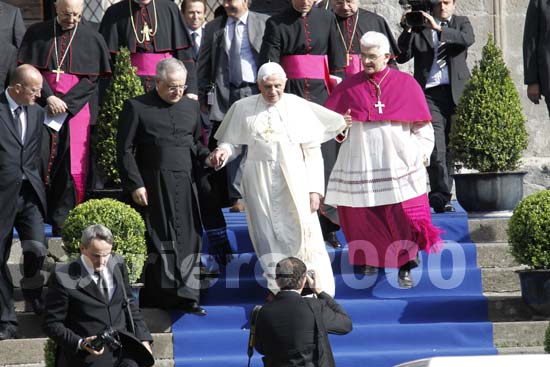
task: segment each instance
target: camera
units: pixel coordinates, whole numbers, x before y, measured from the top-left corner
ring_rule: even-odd
[[[104,346],[108,346],[112,350],[117,350],[122,346],[119,340],[119,336],[117,330],[109,328],[96,335],[96,339],[92,340],[89,344],[91,348],[97,351],[101,350]]]
[[[411,11],[405,15],[405,20],[406,26],[411,28],[415,31],[421,31],[424,27],[426,20],[420,11],[431,13],[433,8],[440,0],[399,0],[399,4],[406,10],[411,9]]]

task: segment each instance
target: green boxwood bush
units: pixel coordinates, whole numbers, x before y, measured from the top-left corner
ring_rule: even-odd
[[[487,43],[483,48],[481,61],[473,68],[471,77],[467,83],[462,96],[456,109],[457,118],[451,128],[449,148],[452,159],[465,167],[483,172],[511,171],[517,168],[523,151],[527,148],[528,143],[524,117],[518,93],[502,56],[502,51],[498,48],[490,34]]]
[[[70,211],[62,229],[62,238],[66,251],[70,254],[78,254],[82,232],[88,226],[94,224],[101,224],[109,228],[112,232],[114,238],[113,251],[114,252],[124,256],[128,270],[130,283],[135,283],[141,275],[147,254],[147,248],[145,238],[145,224],[139,213],[131,207],[119,201],[112,199],[92,199],[77,206]]]
[[[522,264],[527,265],[534,269],[550,269],[550,191],[544,190],[526,197],[517,205],[509,222],[508,227],[508,237],[512,254],[517,261]]]
[[[144,90],[139,77],[136,74],[136,68],[131,66],[130,59],[130,51],[126,48],[121,48],[115,57],[114,72],[97,120],[97,143],[95,147],[98,159],[98,164],[103,175],[117,185],[120,184],[116,155],[116,139],[119,121],[119,115],[126,100],[143,94]]]
[[[44,347],[44,355],[45,367],[55,367],[56,344],[52,339],[48,338],[45,342]]]

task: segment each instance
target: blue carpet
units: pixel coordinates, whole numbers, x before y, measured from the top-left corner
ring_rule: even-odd
[[[422,265],[412,271],[416,287],[405,290],[397,287],[397,269],[390,269],[375,276],[367,277],[355,275],[348,261],[347,249],[330,251],[336,283],[336,297],[352,318],[354,330],[346,336],[330,336],[337,367],[357,366],[388,367],[410,360],[437,356],[476,355],[497,354],[493,344],[492,325],[488,320],[487,302],[482,293],[481,272],[476,263],[476,246],[470,242],[466,212],[456,203],[457,213],[433,214],[433,222],[444,231],[445,248],[440,253],[429,256],[421,254]],[[225,212],[232,248],[237,257],[225,270],[223,274],[209,289],[202,302],[209,314],[205,318],[173,312],[174,356],[177,367],[215,366],[221,363],[225,367],[245,367],[250,311],[257,304],[262,304],[267,291],[248,235],[245,214]],[[263,366],[258,353],[253,356],[252,366]],[[203,261],[212,266],[209,256],[203,256]],[[206,254],[208,244],[205,239],[204,246]]]

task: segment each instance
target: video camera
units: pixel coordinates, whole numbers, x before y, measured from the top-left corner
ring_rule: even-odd
[[[405,20],[406,26],[407,26],[418,32],[422,30],[427,20],[424,17],[421,12],[422,11],[430,13],[435,5],[440,1],[438,0],[399,0],[399,4],[406,10],[411,9],[411,11],[405,15]]]

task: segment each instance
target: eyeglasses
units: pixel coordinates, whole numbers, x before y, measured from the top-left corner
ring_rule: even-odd
[[[369,61],[374,61],[380,58],[384,54],[377,55],[369,54],[371,55],[361,54],[361,58],[366,60]]]
[[[180,86],[168,86],[168,90],[171,92],[185,91],[186,90],[188,86],[187,85],[184,85]]]
[[[18,85],[20,85],[26,90],[30,92],[32,95],[37,96],[41,94],[42,88],[31,88],[21,84]]]

